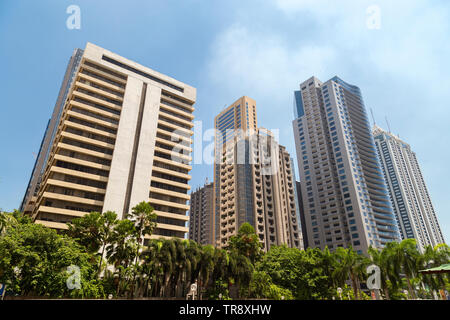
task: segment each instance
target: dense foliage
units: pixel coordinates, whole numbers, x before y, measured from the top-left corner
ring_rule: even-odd
[[[197,299],[221,299],[240,298],[273,299],[370,299],[362,289],[368,277],[366,273],[367,266],[374,264],[380,268],[381,294],[384,299],[433,298],[439,290],[449,289],[449,276],[444,274],[434,275],[423,275],[418,271],[450,262],[450,248],[446,245],[427,247],[423,255],[418,251],[414,240],[410,239],[397,243],[390,243],[382,250],[370,248],[366,256],[357,254],[352,248],[339,248],[335,251],[315,249],[300,250],[283,246],[273,246],[267,253],[263,251],[253,228],[250,224],[243,224],[236,236],[232,237],[227,248],[223,249],[200,245],[192,240],[149,238],[156,226],[156,217],[149,203],[142,202],[132,209],[131,214],[124,219],[118,219],[116,213],[110,211],[103,213],[93,212],[70,222],[67,232],[59,232],[34,223],[18,211],[0,213],[0,283],[6,284],[7,295],[52,297],[95,298],[186,297],[193,283],[197,284]],[[79,270],[79,282],[74,280]]]

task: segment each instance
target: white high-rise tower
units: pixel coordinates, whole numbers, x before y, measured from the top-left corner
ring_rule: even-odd
[[[390,195],[392,204],[397,220],[402,239],[412,238],[416,239],[418,247],[422,251],[428,245],[434,246],[445,242],[426,186],[415,154],[411,149],[410,145],[405,142],[395,135],[385,131],[379,127],[375,125],[373,129],[373,133],[378,153],[380,159]]]

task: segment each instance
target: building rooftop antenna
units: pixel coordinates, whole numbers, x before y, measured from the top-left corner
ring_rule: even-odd
[[[385,118],[387,125],[389,134],[390,132],[391,134],[391,131],[389,123],[387,116]]]
[[[371,115],[372,117],[374,127],[376,124],[375,118],[374,117],[372,108],[370,108]]]

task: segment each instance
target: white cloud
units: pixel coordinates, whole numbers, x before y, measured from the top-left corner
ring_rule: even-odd
[[[300,79],[314,75],[320,76],[326,73],[326,66],[335,63],[335,53],[332,47],[312,45],[299,45],[293,48],[279,35],[252,31],[240,24],[233,24],[216,38],[211,49],[211,56],[207,66],[208,74],[212,81],[233,94],[237,94],[236,99],[241,95],[250,95],[250,93],[276,101],[287,93],[298,87]]]

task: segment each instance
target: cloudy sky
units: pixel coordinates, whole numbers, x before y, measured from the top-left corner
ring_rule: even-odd
[[[293,94],[301,82],[313,75],[325,81],[336,75],[361,88],[366,106],[372,108],[378,125],[385,128],[387,116],[392,131],[409,143],[417,154],[446,240],[450,241],[450,168],[448,164],[450,137],[450,1],[402,0],[391,1],[373,0],[296,0],[236,1],[190,0],[64,1],[6,1],[0,1],[0,91],[2,100],[0,104],[0,209],[11,210],[20,205],[48,119],[51,114],[68,60],[74,48],[83,48],[88,41],[191,85],[197,88],[196,120],[201,121],[203,131],[213,126],[213,118],[223,108],[246,94],[257,101],[258,122],[260,126],[280,130],[280,142],[296,157],[291,125]],[[191,186],[196,188],[212,177],[212,165],[196,163],[193,167]],[[66,24],[69,14],[65,12],[69,5],[78,5],[81,13],[81,29],[68,29]],[[196,137],[196,145],[201,141],[206,146],[211,140],[202,141],[201,131]]]

